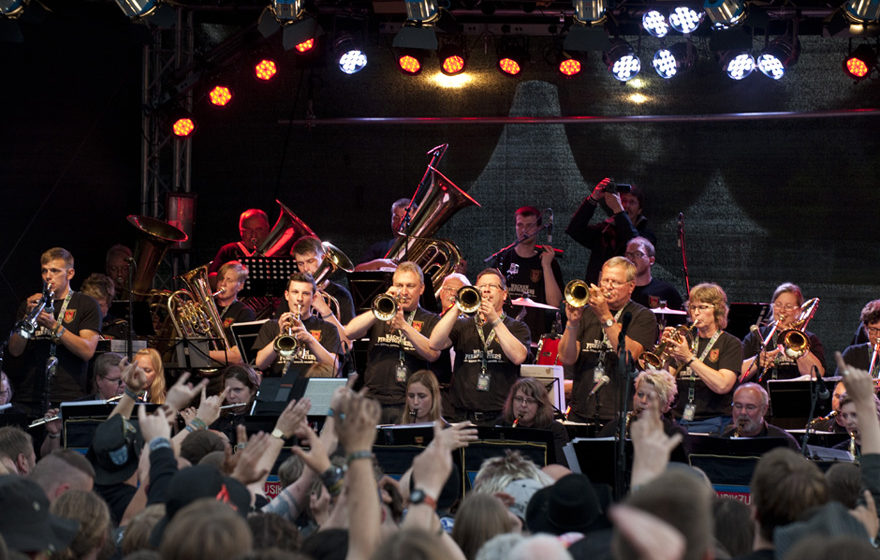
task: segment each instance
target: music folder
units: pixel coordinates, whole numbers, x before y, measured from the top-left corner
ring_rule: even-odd
[[[253,347],[259,332],[263,325],[271,319],[264,319],[262,320],[234,323],[230,326],[236,346],[238,347],[244,362],[248,364],[253,364],[256,358],[256,354],[260,350]]]

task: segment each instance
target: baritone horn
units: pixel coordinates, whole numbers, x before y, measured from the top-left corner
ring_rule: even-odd
[[[785,355],[793,359],[798,359],[807,353],[810,349],[810,345],[809,340],[805,332],[807,325],[812,318],[816,311],[819,303],[819,298],[813,298],[806,301],[801,305],[798,317],[791,325],[790,328],[780,333],[779,338],[779,343],[782,347]]]
[[[567,283],[564,290],[564,299],[571,307],[578,308],[584,307],[588,304],[590,299],[589,286],[585,281],[578,279],[574,279]]]

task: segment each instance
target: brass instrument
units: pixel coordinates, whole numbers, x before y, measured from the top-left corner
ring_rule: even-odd
[[[783,348],[785,355],[793,359],[797,359],[806,354],[810,349],[809,339],[805,333],[806,327],[809,322],[815,313],[819,303],[819,298],[813,298],[806,301],[801,305],[799,314],[797,319],[791,324],[790,328],[780,333],[779,338],[779,343]]]
[[[672,334],[668,336],[661,336],[661,340],[651,351],[642,353],[638,359],[638,363],[642,369],[650,368],[657,369],[668,369],[673,376],[678,372],[675,366],[677,360],[672,356],[673,342],[677,343],[686,342],[690,343],[692,340],[692,327],[688,327],[684,325],[677,326]]]
[[[456,295],[456,306],[462,313],[469,314],[476,313],[480,307],[482,299],[480,291],[472,286],[464,286],[459,289]]]
[[[339,249],[334,245],[328,242],[322,242],[324,256],[313,276],[318,288],[316,296],[323,297],[328,301],[328,304],[334,312],[334,314],[339,320],[341,311],[339,301],[333,296],[321,288],[328,276],[339,270],[349,273],[354,270],[354,265],[348,257]]]
[[[638,418],[637,414],[633,409],[627,412],[625,419],[625,437],[630,437],[630,429],[633,418]]]
[[[850,453],[854,458],[857,457],[857,449],[856,445],[855,432],[850,432],[849,435],[850,435],[849,450]]]
[[[398,309],[398,297],[383,293],[376,296],[373,301],[371,307],[373,314],[377,320],[385,322],[392,320],[396,314]]]
[[[293,323],[291,320],[286,329],[277,336],[273,342],[273,349],[279,354],[279,361],[285,365],[286,372],[287,366],[298,350],[299,344],[293,332]],[[297,304],[297,321],[301,321],[302,306]]]
[[[44,309],[48,311],[54,312],[53,304],[54,292],[48,284],[44,284],[42,296],[39,302],[30,312],[26,317],[16,323],[14,328],[14,332],[24,339],[30,339],[35,333],[38,327],[37,318]]]
[[[231,346],[219,315],[208,280],[207,266],[203,265],[180,276],[181,280],[186,284],[187,288],[175,291],[168,298],[167,305],[169,316],[179,338],[190,338],[209,337],[215,340],[213,346],[215,350],[229,350]]]
[[[129,215],[126,220],[140,231],[134,254],[136,266],[131,288],[133,294],[142,300],[151,295],[152,282],[158,267],[162,260],[167,249],[173,244],[185,242],[188,238],[187,234],[181,230],[161,220],[147,216]]]
[[[564,299],[571,307],[580,308],[588,305],[590,298],[589,286],[585,281],[578,279],[574,279],[566,284],[564,291]]]
[[[299,218],[285,205],[276,199],[276,203],[280,206],[280,213],[278,218],[266,238],[255,250],[255,254],[268,257],[279,256],[288,256],[293,245],[299,238],[306,236],[315,236],[315,232]]]
[[[429,165],[428,170],[431,174],[431,182],[417,209],[412,215],[409,230],[405,232],[400,232],[384,258],[399,262],[405,259],[419,264],[425,275],[430,277],[434,286],[440,286],[444,278],[455,269],[462,257],[460,252],[453,242],[432,237],[448,219],[461,209],[470,206],[481,206],[478,202],[453,183],[441,173]]]
[[[878,351],[880,351],[880,339],[874,340],[874,342],[872,355],[868,371],[872,377],[877,378],[877,376],[874,372],[878,362]]]

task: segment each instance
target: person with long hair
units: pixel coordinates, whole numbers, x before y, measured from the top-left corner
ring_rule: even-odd
[[[250,411],[259,387],[259,377],[251,367],[246,365],[231,365],[220,371],[218,375],[224,382],[224,386],[227,391],[223,405],[241,405],[221,410],[221,416],[211,425],[211,429],[223,432],[232,443],[236,441],[236,427]]]
[[[564,445],[568,443],[569,439],[565,427],[559,422],[554,419],[554,409],[547,390],[543,383],[535,378],[523,377],[515,382],[507,396],[498,425],[549,430],[553,433],[556,462],[560,464],[566,465],[563,450]]]
[[[147,377],[147,398],[151,403],[164,404],[166,395],[166,382],[164,373],[164,369],[161,357],[157,350],[150,348],[145,348],[140,350],[135,354],[134,359],[137,364],[145,373]]]
[[[439,384],[435,375],[429,370],[418,370],[408,379],[406,388],[404,409],[399,424],[409,424],[431,422],[442,418],[441,413],[442,408]]]

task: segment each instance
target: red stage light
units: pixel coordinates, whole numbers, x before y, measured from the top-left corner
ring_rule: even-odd
[[[441,68],[443,73],[449,75],[458,74],[464,70],[465,64],[464,58],[456,54],[445,58],[442,63]]]
[[[277,67],[275,62],[270,59],[262,59],[255,67],[255,74],[257,78],[266,81],[271,80],[277,73]]]
[[[417,74],[421,69],[421,65],[418,59],[411,55],[403,55],[398,59],[399,66],[402,71],[408,74]]]
[[[517,75],[521,70],[520,66],[517,61],[510,58],[501,58],[498,63],[500,70],[505,73],[511,75]]]
[[[869,44],[862,44],[857,48],[845,59],[843,67],[845,72],[854,79],[859,80],[867,77],[877,65],[877,53]]]
[[[869,70],[865,62],[858,58],[851,57],[846,60],[846,71],[855,78],[862,78],[866,76]]]
[[[571,58],[563,60],[559,64],[558,69],[560,73],[566,76],[573,76],[580,73],[582,68],[581,62],[576,59]]]
[[[228,104],[232,98],[232,93],[229,87],[217,85],[209,93],[209,98],[211,103],[217,106],[224,106]]]
[[[195,123],[191,118],[183,117],[185,118],[180,118],[175,121],[172,128],[173,132],[176,136],[182,137],[186,137],[191,135],[195,128]]]
[[[311,38],[307,40],[300,43],[295,46],[295,50],[300,53],[304,53],[309,51],[313,49],[315,45],[315,39]]]

